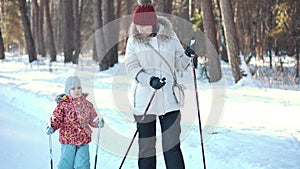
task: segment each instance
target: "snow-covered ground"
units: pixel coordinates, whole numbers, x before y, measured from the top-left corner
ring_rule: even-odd
[[[50,115],[55,107],[54,97],[64,91],[64,79],[75,72],[82,78],[84,90],[90,94],[88,98],[93,102],[98,112],[104,117],[106,124],[101,131],[100,147],[98,159],[97,168],[112,169],[119,168],[124,154],[135,131],[135,124],[130,114],[131,108],[128,100],[129,82],[122,63],[118,64],[109,70],[102,72],[97,71],[97,65],[92,64],[84,67],[65,64],[61,61],[52,64],[50,73],[47,59],[43,65],[35,63],[31,65],[25,62],[23,57],[15,58],[7,55],[7,59],[0,63],[0,133],[1,137],[0,146],[0,156],[1,168],[6,169],[22,169],[20,168],[41,169],[50,168],[49,137],[45,133],[45,128]],[[299,126],[300,92],[288,90],[261,88],[258,82],[252,79],[243,79],[242,83],[233,85],[228,66],[223,63],[224,85],[220,90],[218,85],[212,86],[205,81],[198,81],[201,114],[204,138],[206,168],[212,169],[300,169],[300,130]],[[203,168],[200,141],[196,110],[192,108],[183,110],[183,124],[182,149],[187,169]],[[54,168],[56,168],[60,154],[60,146],[57,131],[52,137]],[[128,159],[125,162],[123,168],[128,169],[137,168],[136,151],[137,147],[135,142]],[[93,136],[93,142],[90,146],[91,163],[93,167],[96,148],[96,139],[97,131],[95,130]],[[158,162],[158,169],[164,169],[164,160],[159,151]],[[194,98],[187,96],[188,105],[192,105]]]

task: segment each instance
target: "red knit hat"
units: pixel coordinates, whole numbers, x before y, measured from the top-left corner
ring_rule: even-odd
[[[153,25],[157,24],[157,18],[155,10],[153,5],[153,1],[151,0],[138,0],[139,5],[136,9],[133,16],[133,23],[137,25]]]

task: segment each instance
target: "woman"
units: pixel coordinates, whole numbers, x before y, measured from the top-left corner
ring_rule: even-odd
[[[130,29],[130,36],[128,40],[125,55],[126,59],[125,63],[127,72],[134,80],[133,103],[135,120],[137,121],[137,129],[139,133],[139,158],[138,163],[139,169],[156,169],[156,151],[155,147],[156,141],[156,120],[158,116],[162,133],[162,140],[166,169],[185,169],[184,162],[180,146],[180,134],[181,130],[180,123],[181,116],[180,111],[180,106],[176,98],[172,89],[174,82],[174,76],[175,70],[186,70],[191,62],[191,58],[187,55],[191,55],[193,51],[188,51],[186,55],[184,50],[174,31],[170,22],[167,18],[157,16],[154,9],[152,0],[139,0],[139,5],[136,9],[133,16],[133,23]],[[155,95],[150,107],[145,117],[143,114],[153,92],[156,89]],[[165,81],[161,80],[165,77]]]

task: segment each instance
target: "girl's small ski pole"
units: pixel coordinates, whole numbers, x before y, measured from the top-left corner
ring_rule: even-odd
[[[51,133],[49,136],[49,144],[50,158],[50,168],[53,169],[53,161],[52,148],[52,142]]]
[[[98,146],[99,148],[98,144],[99,146],[100,134],[100,126],[98,129],[97,139],[97,143],[96,147],[97,145],[96,150],[95,160],[94,169],[96,169],[97,164],[98,150]]]

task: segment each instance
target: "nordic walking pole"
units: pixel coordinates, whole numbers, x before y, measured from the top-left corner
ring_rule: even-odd
[[[121,163],[119,169],[121,169],[123,165],[128,154],[131,147],[138,132],[137,128],[136,131],[133,137],[127,150]],[[145,116],[146,115],[149,108],[152,102],[156,92],[157,92],[158,89],[154,89],[153,93],[148,103],[144,112],[141,120],[143,120]],[[163,83],[166,79],[164,78],[162,78],[161,80]]]
[[[126,158],[133,143],[138,132],[138,129],[136,129],[135,133],[126,152],[119,168],[120,169],[122,168],[123,163],[124,163]],[[143,120],[152,102],[156,92],[157,92],[158,89],[155,89],[153,92],[153,93],[147,105],[142,118],[141,120]]]
[[[53,160],[52,149],[52,142],[51,133],[49,136],[49,143],[50,157],[50,168],[53,169],[53,161],[52,158]]]
[[[100,134],[100,126],[98,129],[97,139],[97,143],[96,147],[97,145],[96,150],[95,160],[94,169],[96,169],[97,162],[98,152],[98,146],[99,148],[98,144],[99,146]]]
[[[136,130],[134,135],[127,150],[120,165],[119,169],[121,169],[129,152],[130,149],[136,136],[138,132],[138,130]]]
[[[196,98],[197,108],[198,114],[198,118],[199,126],[200,136],[202,151],[202,157],[204,169],[206,169],[206,164],[205,160],[204,147],[203,140],[202,129],[201,125],[202,126],[201,122],[200,111],[199,100],[198,93],[197,80],[196,78],[195,63],[193,63],[193,75],[195,90]],[[195,54],[193,54],[192,57],[195,57]]]

